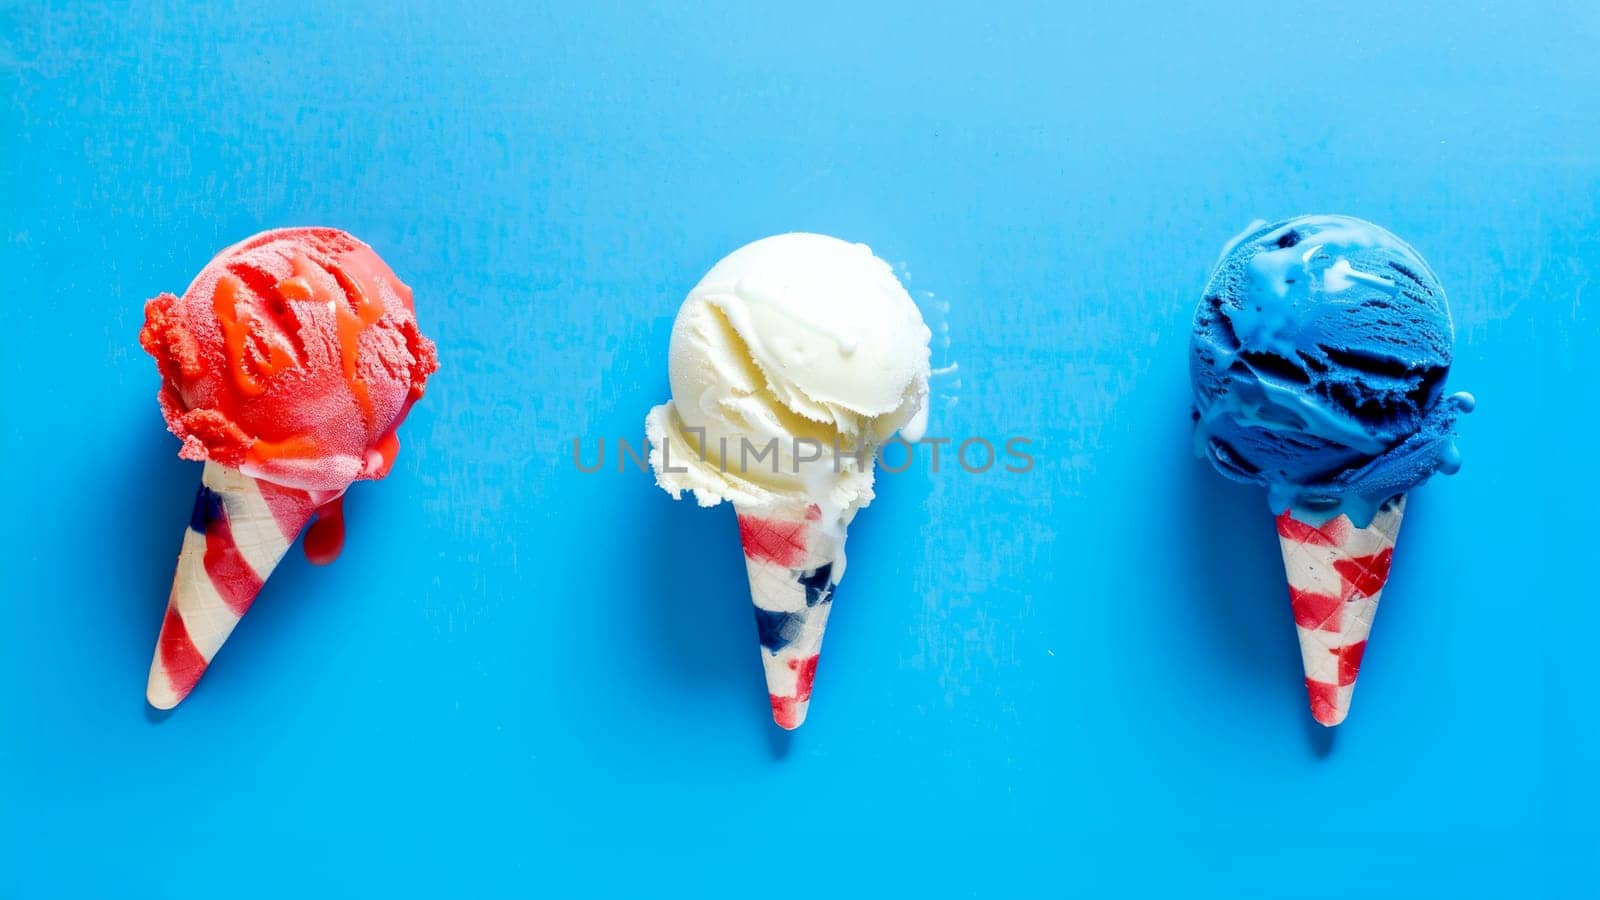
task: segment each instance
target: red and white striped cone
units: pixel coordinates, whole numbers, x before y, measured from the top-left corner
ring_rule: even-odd
[[[1382,590],[1388,577],[1393,551],[1404,510],[1405,496],[1399,495],[1380,509],[1369,526],[1358,529],[1344,514],[1317,527],[1300,521],[1288,511],[1278,516],[1277,526],[1302,654],[1312,716],[1325,727],[1342,723],[1348,713],[1355,683]]]
[[[202,480],[180,553],[169,602],[149,674],[147,702],[159,709],[172,709],[188,695],[259,592],[262,585],[318,508],[339,496],[338,492],[315,494],[253,479],[237,470],[209,462],[204,465]]]
[[[845,537],[822,526],[819,506],[812,505],[799,512],[738,509],[738,521],[774,722],[784,729],[795,729],[805,720],[836,579],[835,574]]]

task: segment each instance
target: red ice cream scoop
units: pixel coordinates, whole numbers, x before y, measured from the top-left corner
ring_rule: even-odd
[[[180,298],[166,293],[148,301],[140,343],[157,361],[164,382],[158,398],[169,427],[183,442],[180,456],[235,468],[254,478],[305,491],[342,491],[356,480],[382,478],[389,470],[398,447],[395,431],[437,367],[435,347],[418,329],[410,290],[369,247],[345,231],[327,228],[289,228],[261,233],[221,252],[199,274]]]

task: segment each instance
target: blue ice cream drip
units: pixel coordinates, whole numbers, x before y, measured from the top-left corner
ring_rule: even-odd
[[[1454,436],[1456,419],[1475,405],[1470,393],[1442,394],[1452,357],[1453,327],[1444,292],[1427,263],[1411,247],[1383,228],[1353,217],[1314,214],[1269,225],[1258,221],[1227,245],[1207,285],[1195,317],[1190,364],[1196,408],[1196,447],[1227,478],[1266,486],[1274,514],[1292,510],[1297,518],[1318,525],[1343,513],[1364,528],[1384,503],[1427,480],[1435,472],[1455,473],[1461,464]]]

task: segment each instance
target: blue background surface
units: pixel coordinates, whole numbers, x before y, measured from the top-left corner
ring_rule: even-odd
[[[625,4],[276,3],[232,10],[8,3],[0,10],[5,298],[0,307],[5,562],[0,583],[0,897],[588,893],[1047,895],[1575,895],[1594,888],[1596,754],[1592,521],[1600,248],[1600,11],[1594,3],[1149,4],[1121,1],[984,8],[835,3],[785,10],[729,2],[666,12]],[[1040,465],[1025,475],[912,472],[881,478],[880,500],[858,518],[808,724],[788,738],[769,723],[732,513],[670,502],[643,473],[578,474],[571,441],[641,437],[644,412],[665,398],[667,333],[680,298],[713,261],[749,239],[799,228],[862,240],[899,268],[942,340],[932,434],[1033,438]],[[1466,468],[1415,492],[1350,721],[1332,737],[1310,722],[1273,530],[1260,493],[1224,482],[1191,456],[1185,343],[1191,310],[1219,248],[1251,218],[1342,211],[1384,223],[1422,250],[1450,291],[1460,346],[1450,385],[1480,397],[1461,429]],[[351,490],[346,554],[325,570],[290,556],[191,699],[168,718],[144,708],[143,685],[199,467],[179,460],[155,408],[156,370],[135,342],[146,297],[178,289],[221,247],[266,227],[310,223],[346,227],[373,244],[409,284],[444,366],[406,425],[393,477]]]

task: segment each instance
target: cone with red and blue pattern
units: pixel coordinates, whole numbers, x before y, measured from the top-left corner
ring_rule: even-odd
[[[738,510],[738,522],[773,718],[781,728],[792,730],[805,722],[816,670],[837,577],[842,569],[843,530],[824,527],[819,506],[813,505],[797,511]]]
[[[150,671],[147,692],[148,703],[159,709],[171,709],[187,697],[261,590],[263,584],[318,509],[338,497],[340,492],[322,495],[260,481],[229,467],[207,462],[180,553],[167,608]]]

